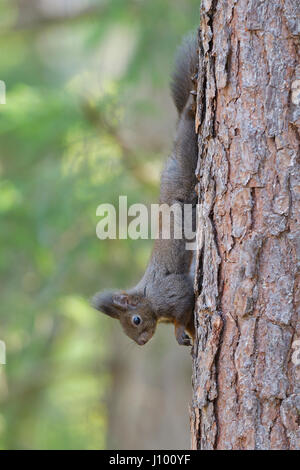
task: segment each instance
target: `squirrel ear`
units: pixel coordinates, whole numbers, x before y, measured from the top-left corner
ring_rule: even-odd
[[[128,294],[125,292],[121,292],[123,293],[120,293],[113,295],[113,304],[117,307],[124,310],[128,308],[129,298]]]
[[[128,294],[128,293],[124,291],[113,295],[113,301],[115,305],[119,308],[123,310],[126,310],[131,307],[135,307],[139,304],[140,300],[139,296],[132,294]]]
[[[121,307],[121,303],[115,301],[118,296],[119,298],[119,294],[116,294],[112,292],[101,292],[103,293],[98,293],[92,298],[91,303],[91,304],[95,309],[100,311],[114,318],[119,318],[120,310],[120,308],[124,308],[125,307]]]

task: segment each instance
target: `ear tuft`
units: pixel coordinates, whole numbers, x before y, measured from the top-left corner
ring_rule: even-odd
[[[114,318],[119,318],[119,310],[113,299],[114,299],[115,293],[111,292],[100,292],[102,293],[97,293],[91,300],[91,306],[97,310],[101,312]]]

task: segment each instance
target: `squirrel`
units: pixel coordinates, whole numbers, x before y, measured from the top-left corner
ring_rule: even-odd
[[[179,344],[189,346],[194,336],[194,297],[192,265],[193,252],[186,249],[186,240],[184,236],[180,240],[173,237],[169,239],[163,239],[159,236],[154,243],[151,257],[143,277],[135,287],[127,291],[104,292],[96,294],[92,300],[92,306],[98,310],[114,318],[119,319],[125,333],[139,345],[144,345],[153,337],[158,322],[172,322],[175,327],[175,336]],[[197,182],[195,174],[198,154],[197,137],[195,130],[195,80],[197,76],[198,59],[196,34],[185,38],[177,54],[171,87],[172,97],[178,112],[178,120],[173,151],[171,155],[167,160],[161,176],[160,197],[160,204],[166,204],[170,206],[177,202],[183,210],[183,204],[191,204],[193,208],[193,222],[196,216],[195,211],[197,200],[195,188]],[[163,231],[160,223],[159,234]]]

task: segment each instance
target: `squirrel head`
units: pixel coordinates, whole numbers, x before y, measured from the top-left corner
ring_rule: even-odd
[[[92,306],[98,310],[110,316],[119,320],[125,333],[139,345],[144,345],[151,339],[155,331],[157,323],[157,319],[149,301],[141,294],[134,294],[123,291],[121,292],[106,292],[96,294],[92,300]]]

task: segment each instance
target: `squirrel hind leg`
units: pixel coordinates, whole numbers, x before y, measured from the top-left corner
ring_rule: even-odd
[[[179,114],[181,114],[185,107],[190,97],[190,93],[194,94],[195,90],[195,77],[197,73],[198,61],[198,54],[197,35],[194,31],[184,38],[182,45],[179,47],[175,61],[175,66],[171,84],[171,89],[174,102]]]

